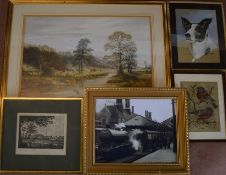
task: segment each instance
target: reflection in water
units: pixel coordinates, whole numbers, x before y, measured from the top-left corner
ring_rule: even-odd
[[[151,74],[149,73],[137,72],[131,75],[118,76],[114,77],[117,73],[113,70],[108,70],[104,75],[96,77],[87,77],[83,79],[76,79],[72,77],[54,77],[32,76],[23,76],[21,86],[22,84],[20,96],[31,97],[31,96],[40,97],[84,97],[84,91],[86,87],[151,87]]]

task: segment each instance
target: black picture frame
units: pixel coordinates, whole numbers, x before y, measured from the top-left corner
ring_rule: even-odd
[[[1,168],[0,172],[6,172],[19,173],[21,172],[32,173],[82,173],[82,122],[81,118],[82,114],[82,99],[77,98],[67,99],[62,99],[26,98],[12,98],[8,97],[2,99],[2,138],[1,142],[2,147],[1,154]],[[63,122],[58,123],[58,127],[63,125],[65,136],[64,144],[65,154],[63,155],[51,154],[43,155],[43,153],[37,154],[32,153],[30,154],[25,153],[19,154],[16,152],[19,144],[18,138],[19,132],[23,132],[19,124],[21,118],[18,118],[19,113],[24,115],[25,114],[29,114],[28,117],[32,117],[36,114],[50,115],[59,114],[61,118],[63,113],[66,116]],[[59,130],[56,126],[54,131],[49,131],[47,132],[59,132]],[[56,115],[55,117],[52,123],[56,123]],[[55,138],[49,134],[48,137],[52,137],[53,140]],[[56,148],[51,147],[51,150],[56,150]],[[36,150],[32,147],[33,152],[38,150]],[[24,150],[29,152],[30,146],[29,149]],[[37,135],[41,135],[39,131]],[[37,142],[33,141],[32,144]],[[46,127],[46,133],[48,129]]]
[[[169,3],[169,16],[170,24],[171,48],[171,64],[173,69],[190,69],[188,68],[197,69],[219,69],[224,68],[226,67],[225,50],[225,34],[224,27],[223,8],[222,3]],[[213,27],[217,34],[215,35],[215,39],[217,39],[218,43],[218,48],[216,52],[217,52],[218,56],[218,61],[214,62],[210,61],[211,59],[216,58],[214,53],[213,52],[208,54],[213,54],[208,57],[209,60],[203,61],[198,60],[197,62],[192,62],[192,53],[191,56],[191,61],[184,61],[184,62],[178,59],[184,59],[184,53],[182,57],[178,52],[178,36],[179,36],[177,24],[177,14],[176,10],[199,10],[204,12],[206,10],[211,10],[216,16],[215,23],[216,23],[215,27]],[[198,14],[192,14],[194,18],[198,18],[196,17],[201,15],[197,13]],[[202,21],[196,19],[196,24]],[[203,54],[205,55],[201,58],[205,57],[207,55]],[[186,32],[185,29],[184,32]],[[179,14],[178,17],[180,16]],[[192,24],[192,19],[191,22]]]
[[[225,111],[226,107],[225,103],[226,99],[225,92],[225,85],[226,81],[225,72],[220,70],[192,70],[194,71],[186,70],[173,70],[171,75],[172,79],[172,87],[181,88],[185,88],[195,84],[197,85],[196,87],[195,96],[190,97],[189,92],[191,89],[187,91],[188,121],[189,135],[189,139],[193,141],[200,141],[198,140],[207,141],[225,141],[226,137],[225,132],[226,127],[225,126]],[[204,83],[213,83],[217,84],[218,93],[214,96],[212,93],[213,89],[206,89],[209,96],[206,102],[205,98],[201,99],[198,95],[197,87],[205,87]],[[209,116],[202,112],[206,105],[208,105],[208,107],[212,107],[213,111],[213,116],[210,110]],[[189,107],[191,103],[191,99],[193,99],[196,106],[197,111],[200,111],[200,113],[195,113],[195,109],[193,110]],[[219,130],[211,130],[212,126],[210,125],[215,121],[220,125]],[[213,104],[218,104],[215,108]],[[197,120],[193,120],[195,116]],[[190,83],[186,85],[185,83]],[[182,87],[182,83],[184,84]]]

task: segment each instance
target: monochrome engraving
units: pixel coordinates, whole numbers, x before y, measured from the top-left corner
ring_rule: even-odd
[[[66,155],[66,140],[67,118],[67,114],[47,113],[17,113],[17,135],[16,150],[16,154],[23,155]]]

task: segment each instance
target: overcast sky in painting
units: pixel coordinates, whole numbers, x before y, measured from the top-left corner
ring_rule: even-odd
[[[170,99],[131,99],[130,102],[130,107],[133,106],[134,106],[134,113],[138,114],[142,116],[145,116],[145,110],[147,110],[150,112],[152,112],[152,120],[157,120],[155,121],[161,122],[169,118],[170,117],[172,117],[172,100]],[[106,105],[114,105],[116,101],[115,99],[97,99],[96,102],[96,112],[98,112]]]
[[[88,38],[91,42],[90,47],[94,49],[93,54],[97,57],[102,58],[106,53],[104,46],[107,42],[107,37],[116,31],[122,31],[126,33],[131,34],[133,41],[135,41],[137,48],[137,59],[139,65],[144,66],[144,61],[146,60],[148,64],[151,64],[151,53],[150,22],[150,18],[146,17],[46,17],[42,17],[26,17],[25,32],[25,36],[24,40],[25,44],[42,45],[47,45],[53,48],[58,51],[66,52],[67,51],[72,52],[75,48],[78,42],[82,38]]]

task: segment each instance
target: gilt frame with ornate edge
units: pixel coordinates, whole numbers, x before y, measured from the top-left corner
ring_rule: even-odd
[[[83,113],[83,98],[26,98],[6,97],[2,99],[1,114],[1,137],[0,135],[1,143],[1,163],[0,174],[22,173],[53,174],[75,174],[73,173],[79,174],[83,173]]]
[[[9,13],[8,32],[6,45],[8,49],[5,54],[7,59],[5,59],[4,70],[3,93],[6,96],[25,96],[20,94],[21,84],[23,56],[23,45],[24,25],[23,19],[27,16],[66,16],[72,16],[74,15],[87,17],[92,16],[113,16],[118,17],[122,16],[129,17],[139,17],[145,16],[153,18],[151,23],[152,37],[150,52],[153,51],[150,57],[153,70],[151,76],[153,87],[170,87],[170,73],[169,52],[167,23],[166,2],[160,1],[152,1],[148,0],[140,1],[123,0],[125,1],[109,0],[111,1],[103,0],[98,1],[74,0],[50,0],[46,1],[40,0],[9,0]],[[60,95],[56,96],[51,94],[52,95],[45,95],[44,97],[81,97],[83,96],[69,95]],[[25,97],[42,97],[31,93],[35,90],[29,89],[29,95]],[[40,75],[37,71],[31,71],[32,75]],[[120,4],[120,8],[116,7]],[[123,8],[125,10],[118,10]],[[51,89],[48,90],[51,93]],[[133,11],[136,10],[136,13]]]
[[[85,117],[85,130],[86,166],[85,166],[87,174],[161,174],[181,174],[186,175],[190,173],[189,160],[188,135],[187,129],[186,94],[186,90],[178,88],[173,89],[159,88],[132,88],[128,89],[122,88],[87,88],[86,91],[85,105],[84,107],[86,116]],[[161,100],[170,99],[172,100],[171,107],[172,107],[173,100],[176,101],[176,105],[174,106],[176,118],[175,126],[174,130],[177,141],[174,142],[177,148],[175,161],[169,162],[168,163],[161,160],[156,161],[156,160],[148,158],[148,161],[140,163],[131,163],[130,157],[130,153],[127,154],[128,156],[124,158],[117,158],[117,152],[111,154],[114,148],[107,152],[103,145],[100,144],[104,142],[103,136],[109,137],[114,135],[112,130],[116,130],[116,126],[123,126],[124,128],[119,130],[129,137],[129,132],[137,129],[129,129],[128,120],[124,120],[124,124],[117,125],[112,123],[113,119],[104,119],[106,115],[102,115],[102,111],[110,105],[109,109],[110,111],[116,108],[117,104],[116,99],[120,99],[124,100],[129,99],[131,104],[133,100]],[[142,105],[140,107],[138,104],[132,109],[131,115],[136,113],[136,106],[139,108],[146,105],[146,102],[142,102],[138,102]],[[106,144],[110,149],[109,143],[113,142],[114,138],[112,137]],[[97,115],[103,117],[103,122],[101,123],[102,119],[96,119]],[[102,106],[102,110],[97,109],[99,105]],[[130,147],[126,147],[125,153],[130,149]],[[118,148],[124,144],[117,144]],[[110,121],[109,124],[105,123],[106,121]],[[150,113],[145,110],[145,114]],[[110,158],[105,155],[111,155]],[[105,100],[104,104],[101,100]],[[154,108],[150,108],[151,112]],[[146,148],[142,147],[142,151]],[[121,102],[125,105],[126,102]],[[151,120],[156,122],[156,120],[152,119]],[[101,137],[101,130],[103,135]],[[116,100],[113,103],[112,100]],[[126,117],[126,114],[122,115]],[[154,143],[149,145],[155,145]],[[116,156],[116,159],[112,158]],[[151,163],[151,160],[155,162]],[[165,111],[161,108],[160,110]],[[163,109],[164,105],[162,105]]]

